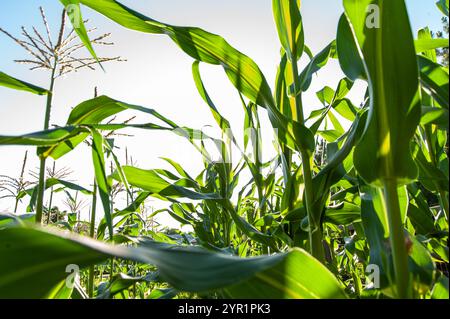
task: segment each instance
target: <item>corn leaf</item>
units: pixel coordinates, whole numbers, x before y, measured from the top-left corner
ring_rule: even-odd
[[[108,227],[110,239],[113,237],[113,229],[111,211],[111,187],[108,181],[106,172],[104,150],[104,138],[96,129],[91,129],[92,141],[92,156],[95,175],[95,180],[96,180],[99,193]]]
[[[63,5],[65,6],[68,17],[69,17],[73,27],[78,36],[84,45],[92,56],[94,58],[99,61],[94,49],[90,41],[87,30],[85,26],[83,18],[81,12],[80,6],[77,0],[60,0]],[[99,62],[99,65],[103,68]]]
[[[446,47],[449,47],[449,40],[447,39],[435,38],[431,38],[429,39],[419,39],[415,40],[415,45],[416,53],[421,53],[429,50],[433,50]]]
[[[69,126],[67,127],[59,128],[27,134],[19,136],[0,136],[0,145],[17,145],[40,146],[46,146],[57,145],[57,144],[81,133],[88,131],[84,128],[79,128],[75,126]]]
[[[325,66],[330,58],[334,58],[336,55],[336,41],[333,41],[328,45],[321,51],[315,56],[310,61],[300,74],[298,80],[300,84],[300,88],[301,92],[303,92],[307,91],[311,84],[313,74],[315,73]],[[291,92],[295,91],[291,85]],[[295,92],[295,94],[299,94],[300,92]]]
[[[300,127],[295,123],[290,122],[287,118],[282,115],[276,106],[271,90],[262,72],[254,61],[234,48],[221,37],[198,28],[168,25],[152,19],[141,14],[114,0],[70,0],[72,3],[83,4],[100,13],[119,24],[129,29],[149,33],[167,35],[187,54],[196,60],[215,65],[221,65],[233,85],[245,96],[255,103],[267,109],[272,126],[278,130],[280,141],[286,144],[292,149],[297,150],[311,145],[311,136],[304,127]],[[327,60],[334,46],[330,46],[327,51],[323,52],[309,68],[303,76],[306,81],[310,80],[311,72],[316,72]],[[63,4],[69,0],[63,0]]]
[[[421,70],[420,77],[421,84],[430,92],[432,97],[443,107],[447,109],[449,108],[449,76],[448,71],[438,64],[434,62],[423,56],[418,56],[418,60],[420,69]]]
[[[290,62],[297,61],[302,56],[304,48],[304,33],[300,11],[300,0],[273,0],[273,13],[280,41]]]
[[[258,296],[258,298],[346,298],[342,286],[327,268],[301,249],[295,249],[287,253],[250,258],[239,258],[220,253],[214,253],[195,247],[182,247],[165,244],[146,242],[137,247],[113,246],[87,238],[64,234],[55,231],[24,228],[8,228],[0,231],[0,257],[7,262],[0,263],[0,298],[42,298],[57,284],[67,277],[66,265],[76,265],[81,269],[90,265],[104,261],[109,257],[116,257],[156,265],[163,279],[176,288],[183,291],[202,292],[223,289],[231,298],[246,298]]]
[[[444,15],[448,17],[449,15],[449,0],[440,0],[436,2],[436,4],[439,9]],[[448,288],[448,283],[447,286]]]
[[[341,68],[345,74],[348,78],[354,81],[358,79],[366,80],[366,73],[362,59],[360,55],[358,47],[353,35],[349,21],[344,13],[339,20],[336,41],[337,54]]]
[[[26,91],[35,94],[40,95],[44,95],[49,94],[47,90],[31,84],[12,77],[3,72],[0,71],[0,86],[2,86],[10,88],[17,90]]]
[[[418,174],[418,170],[413,160],[409,146],[410,141],[420,121],[421,108],[418,92],[418,70],[413,38],[404,0],[385,1],[355,0],[344,0],[344,4],[346,15],[353,29],[354,35],[362,53],[368,78],[370,95],[370,113],[368,126],[360,142],[356,147],[354,154],[354,164],[360,175],[364,178],[366,182],[381,186],[384,179],[395,179],[399,184],[404,184],[416,178]],[[368,5],[376,5],[379,10],[379,22],[379,26],[375,27],[366,22],[371,18],[367,13]]]
[[[216,194],[202,194],[181,186],[175,184],[171,184],[160,176],[156,170],[145,170],[129,166],[123,166],[123,171],[129,184],[130,184],[143,190],[150,193],[159,195],[163,197],[168,197],[172,198],[183,197],[196,200],[207,199],[220,199]],[[120,178],[117,172],[112,175],[112,177],[118,180]]]

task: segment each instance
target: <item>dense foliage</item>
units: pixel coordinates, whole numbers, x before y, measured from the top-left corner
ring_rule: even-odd
[[[448,259],[448,62],[440,60],[437,51],[448,47],[448,39],[434,37],[427,27],[413,35],[404,0],[343,0],[345,10],[337,27],[336,40],[314,55],[305,43],[300,4],[298,0],[273,0],[274,19],[282,48],[276,80],[273,90],[258,65],[219,36],[198,28],[169,25],[145,16],[113,0],[60,0],[78,36],[95,61],[105,62],[95,54],[95,41],[90,40],[81,15],[81,4],[131,30],[167,36],[193,59],[192,72],[197,89],[223,133],[221,138],[210,137],[195,129],[178,125],[155,110],[131,104],[106,96],[97,96],[74,107],[65,125],[49,129],[48,120],[51,111],[54,81],[61,62],[62,35],[51,56],[52,86],[44,89],[0,72],[0,85],[48,97],[44,130],[19,136],[0,136],[0,145],[36,145],[41,164],[37,185],[27,185],[22,179],[10,181],[16,203],[29,198],[28,211],[0,215],[0,297],[61,298],[443,298],[449,298]],[[121,162],[111,134],[126,128],[165,131],[183,136],[203,155],[204,170],[197,176],[190,176],[175,159],[166,159],[173,169],[146,170],[134,166],[132,161]],[[240,97],[245,115],[244,130],[252,133],[239,142],[230,132],[231,125],[211,98],[202,79],[200,67],[202,63],[221,66]],[[46,158],[59,159],[84,142],[90,146],[95,173],[93,187],[83,187],[63,179],[65,174],[46,174]],[[331,59],[337,59],[345,75],[336,88],[325,87],[316,94],[324,106],[306,115],[302,97],[310,88],[313,78]],[[258,156],[265,142],[261,137],[260,107],[266,111],[276,135],[277,155],[267,163]],[[68,193],[72,212],[65,214],[51,204],[46,207],[44,198],[62,191]],[[127,110],[144,114],[153,120],[142,124],[116,123],[113,116]],[[167,214],[192,230],[166,229],[154,224],[153,217],[158,214]],[[346,97],[357,79],[366,82],[366,94],[359,106]],[[78,212],[82,207],[70,192],[83,195],[91,201],[90,223],[81,222]],[[151,196],[167,202],[166,208],[147,214],[144,204]],[[117,194],[126,195],[127,207],[116,207],[114,199]],[[439,0],[436,6],[448,17],[449,0]],[[231,162],[231,148],[241,151],[241,161]],[[298,62],[303,57],[310,62],[300,71]],[[211,152],[219,150],[222,160],[212,160]],[[80,282],[71,277],[78,268],[81,272]],[[218,150],[211,150],[206,142],[212,142]],[[241,185],[246,172],[252,177]]]

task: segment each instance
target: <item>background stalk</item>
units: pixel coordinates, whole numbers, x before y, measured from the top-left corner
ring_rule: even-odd
[[[92,206],[91,210],[90,227],[90,237],[93,238],[95,237],[95,222],[96,216],[97,194],[97,184],[95,178],[94,180],[93,192],[92,199]],[[89,268],[88,289],[88,294],[89,298],[93,298],[94,292],[94,281],[95,269],[95,265],[91,265]]]
[[[38,191],[36,211],[36,223],[40,224],[42,220],[43,206],[45,186],[45,173],[46,157],[40,155],[40,163],[39,178]],[[46,109],[44,124],[44,130],[47,130],[49,127],[51,108],[52,105],[53,91],[55,80],[55,74],[57,66],[57,60],[55,60],[51,75],[50,85],[47,96]]]
[[[47,216],[47,222],[46,220],[47,225],[50,224],[52,208],[53,199],[54,191],[54,187],[52,186],[50,190],[50,197],[48,207],[49,210]],[[56,162],[53,162],[52,175],[54,175],[56,171]]]
[[[399,203],[397,184],[395,180],[385,180],[384,185],[384,199],[389,222],[389,228],[395,276],[397,297],[403,299],[410,298],[409,289],[408,255],[405,243],[405,239]]]
[[[25,170],[27,159],[28,150],[27,152],[26,150],[24,157],[22,165],[22,167],[19,181],[22,186],[24,181]],[[18,196],[16,196],[14,210],[15,215],[17,212],[18,207],[20,200]]]
[[[322,242],[322,233],[320,227],[314,219],[312,210],[313,194],[312,173],[311,166],[311,162],[312,158],[304,151],[301,152],[302,160],[302,164],[304,180],[305,192],[304,200],[308,218],[309,230],[310,252],[312,256],[313,256],[319,260],[323,263],[325,262],[325,258],[324,253]]]
[[[322,243],[322,235],[319,227],[314,219],[312,210],[313,194],[312,174],[311,165],[312,157],[306,149],[301,149],[300,152],[302,163],[302,168],[304,180],[304,203],[307,213],[309,228],[309,242],[311,255],[323,262],[325,261]],[[301,91],[298,81],[298,70],[297,61],[291,61],[292,73],[294,81],[294,86],[296,94],[295,98],[295,106],[298,122],[304,125],[305,123],[301,97],[301,93],[297,94],[297,93]]]

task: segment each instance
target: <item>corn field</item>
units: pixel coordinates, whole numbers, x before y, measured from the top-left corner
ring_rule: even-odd
[[[197,27],[178,26],[155,20],[115,0],[55,0],[60,8],[59,33],[52,35],[44,9],[35,12],[42,18],[46,32],[22,30],[22,38],[0,25],[0,42],[12,41],[25,50],[30,58],[16,61],[49,75],[49,87],[43,88],[13,74],[0,73],[0,95],[10,89],[43,96],[42,118],[34,118],[44,129],[15,136],[0,130],[1,161],[7,161],[10,147],[35,147],[36,153],[27,152],[22,163],[16,163],[20,177],[0,175],[0,202],[15,208],[0,213],[0,298],[57,299],[235,299],[449,299],[448,247],[449,213],[448,110],[449,106],[448,33],[437,36],[427,27],[413,33],[405,0],[341,0],[344,10],[336,26],[335,39],[318,52],[312,52],[304,37],[308,31],[303,28],[302,5],[310,0],[272,0],[273,26],[279,37],[279,47],[266,49],[279,52],[275,82],[270,84],[255,61],[219,36]],[[109,33],[95,32],[96,21],[83,19],[86,11],[100,15],[132,33],[144,33],[149,44],[158,36],[171,41],[192,63],[192,79],[206,110],[211,114],[219,136],[208,134],[200,128],[187,127],[165,116],[163,107],[138,105],[93,91],[92,98],[72,107],[66,122],[54,127],[50,121],[57,92],[54,85],[75,72],[103,72],[112,63],[127,63],[123,56],[102,56],[112,44]],[[141,167],[136,161],[122,138],[131,130],[142,132],[150,139],[157,132],[177,136],[202,158],[202,171],[194,175],[179,164],[180,158],[163,158],[170,169]],[[241,105],[219,105],[214,101],[201,67],[213,64],[217,73],[224,71]],[[318,75],[325,70],[330,61],[336,61],[345,75],[334,88],[326,86],[315,94],[322,105],[312,110],[304,101]],[[73,168],[58,165],[59,158],[82,151],[81,145],[91,153],[92,182],[85,186],[72,179]],[[232,106],[239,107],[245,122],[232,124],[220,111]],[[439,0],[433,9],[448,18],[449,0]],[[40,162],[31,179],[27,177],[27,161],[34,157]],[[164,227],[159,216],[174,220],[180,227]],[[356,102],[348,97],[351,90],[359,89],[363,98]],[[232,125],[240,126],[245,133],[242,138],[232,133]],[[276,150],[268,161],[261,154],[270,146]],[[159,207],[148,207],[152,199],[164,203]],[[273,133],[273,139],[264,138],[263,129]],[[118,116],[124,112],[133,116],[123,119]],[[21,108],[3,103],[2,108]]]

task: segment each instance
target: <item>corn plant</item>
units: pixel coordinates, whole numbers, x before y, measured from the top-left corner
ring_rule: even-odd
[[[23,40],[17,38],[1,28],[0,31],[13,40],[30,54],[32,58],[28,59],[14,60],[18,63],[29,65],[31,70],[46,70],[50,72],[50,82],[49,87],[46,91],[40,90],[47,95],[46,108],[44,122],[44,130],[49,129],[54,87],[56,79],[72,72],[76,72],[81,69],[88,68],[95,71],[94,65],[98,62],[122,61],[121,57],[105,58],[88,58],[77,56],[76,53],[85,46],[81,43],[77,43],[77,39],[74,28],[66,34],[66,13],[65,8],[62,12],[58,35],[56,41],[52,37],[50,29],[44,10],[41,6],[40,11],[46,33],[44,37],[35,27],[32,28],[34,33],[28,32],[26,28],[22,26],[22,32]],[[37,195],[36,222],[40,223],[42,218],[45,187],[46,156],[42,156],[38,150],[40,161],[38,194]],[[94,45],[113,45],[113,43],[104,41],[111,35],[108,33],[91,40]],[[87,35],[97,29],[94,28],[86,31]]]
[[[305,42],[300,0],[272,0],[273,14],[281,48],[273,91],[258,65],[219,36],[198,28],[171,25],[147,17],[114,0],[60,0],[72,23],[75,32],[96,63],[103,62],[97,56],[82,16],[81,5],[89,8],[130,30],[169,37],[185,53],[193,59],[192,76],[198,92],[221,132],[220,137],[213,137],[199,130],[178,124],[153,109],[120,101],[107,96],[97,96],[74,107],[65,126],[19,136],[0,136],[0,145],[30,145],[39,147],[42,158],[59,159],[85,141],[91,148],[95,179],[92,191],[59,179],[53,182],[92,197],[89,222],[82,223],[73,214],[57,225],[42,227],[28,224],[22,215],[3,215],[0,221],[0,254],[9,263],[0,263],[0,297],[107,298],[448,298],[448,68],[438,60],[437,49],[448,48],[448,39],[434,37],[427,27],[413,34],[404,0],[343,0],[344,11],[337,26],[336,39],[314,55]],[[175,159],[163,158],[172,169],[144,169],[128,159],[122,164],[110,137],[125,128],[162,131],[183,137],[202,156],[203,170],[196,177],[189,173]],[[230,121],[224,117],[210,95],[201,75],[201,63],[222,66],[240,99],[245,118],[243,142],[232,134]],[[315,93],[323,106],[307,114],[303,96],[310,91],[314,75],[336,58],[345,76],[334,88],[327,86]],[[261,137],[260,110],[267,113],[275,138],[276,155],[268,161],[259,156],[268,143]],[[0,85],[37,94],[52,92],[0,73]],[[185,231],[155,227],[153,218],[159,214],[166,214],[192,230]],[[117,122],[116,115],[125,110],[140,113],[150,119],[147,123]],[[80,284],[65,286],[65,266],[73,264],[82,269]],[[357,79],[366,83],[364,97],[357,106],[347,97]],[[165,208],[146,213],[146,202],[152,197],[167,202]],[[442,0],[437,3],[439,10],[448,15],[448,1]],[[102,204],[103,218],[97,223],[97,197]],[[126,196],[126,207],[118,207],[115,198]],[[31,191],[30,211],[34,210],[36,189]],[[63,234],[56,227],[69,229],[82,235]],[[38,194],[36,221],[43,202]],[[40,176],[37,192],[42,192],[44,176]],[[300,70],[298,61],[307,58],[306,66]],[[71,198],[72,211],[80,210]],[[23,251],[32,251],[34,257],[24,256]],[[233,152],[238,152],[239,160],[233,161]]]

